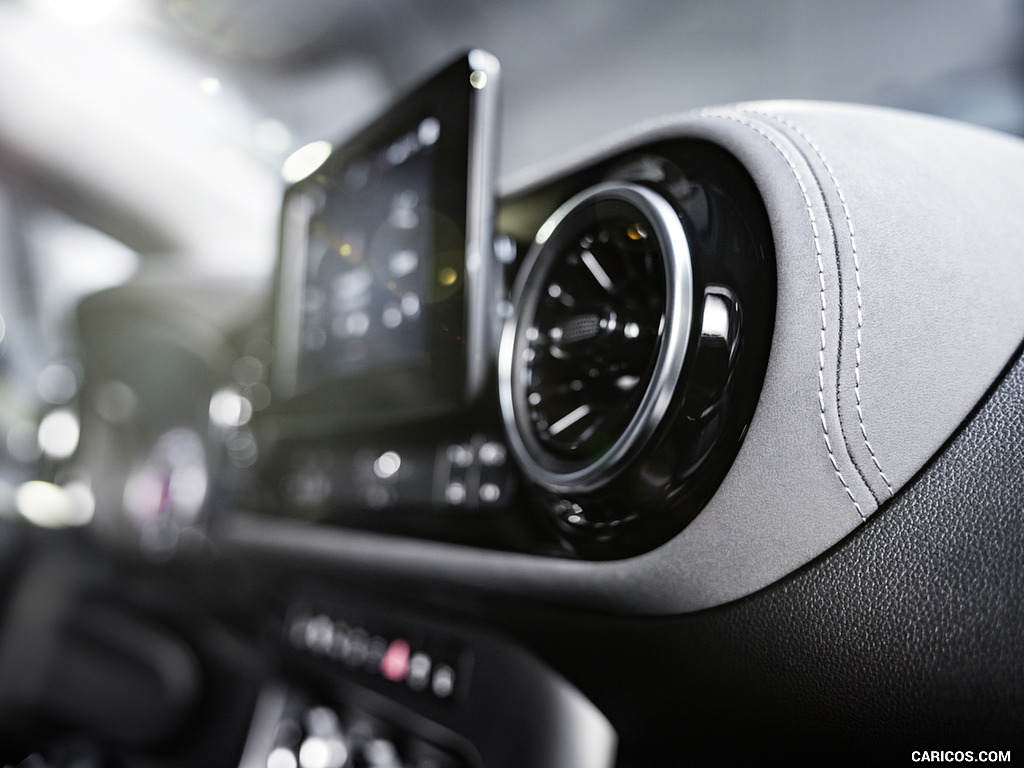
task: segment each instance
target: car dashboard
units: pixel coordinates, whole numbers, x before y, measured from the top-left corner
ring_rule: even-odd
[[[485,169],[498,137],[470,145],[465,199],[450,202],[447,154],[423,177],[393,175],[448,148],[451,118],[481,129],[494,105],[474,100],[455,117],[423,117],[425,85],[285,194],[275,286],[131,284],[87,297],[77,311],[83,351],[82,445],[63,471],[92,479],[97,515],[88,532],[18,533],[29,557],[8,598],[0,708],[14,722],[7,759],[35,744],[46,766],[84,755],[95,765],[239,765],[245,768],[452,767],[610,768],[784,756],[910,756],[913,749],[1010,752],[1024,734],[1022,468],[1024,229],[1024,144],[1001,134],[894,110],[812,102],[747,102],[644,124],[542,171],[495,184]],[[500,80],[496,63],[478,52],[455,65],[478,99]]]

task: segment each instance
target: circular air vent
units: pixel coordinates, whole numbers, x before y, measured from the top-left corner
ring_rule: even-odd
[[[519,275],[514,292],[515,316],[505,328],[500,355],[501,400],[511,446],[525,472],[538,484],[556,493],[592,492],[612,479],[635,457],[651,437],[668,408],[683,366],[692,321],[693,281],[688,240],[674,207],[649,188],[626,182],[613,182],[595,186],[568,201],[543,225]]]

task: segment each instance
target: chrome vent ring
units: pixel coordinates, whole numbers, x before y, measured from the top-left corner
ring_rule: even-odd
[[[555,493],[590,493],[610,482],[644,449],[668,409],[684,364],[693,318],[693,273],[689,243],[676,209],[656,191],[632,182],[608,182],[590,188],[567,201],[543,224],[518,276],[512,295],[516,310],[504,329],[499,358],[500,397],[511,447],[523,470],[535,483]]]

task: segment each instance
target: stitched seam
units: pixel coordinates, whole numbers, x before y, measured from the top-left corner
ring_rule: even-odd
[[[843,355],[846,348],[844,289],[842,277],[842,264],[836,228],[833,223],[832,207],[817,176],[812,173],[812,178],[825,206],[832,238],[837,278],[838,324],[838,351],[835,362],[835,382],[836,410],[844,448],[856,472],[876,504],[881,500],[870,483],[847,438],[847,430],[841,393]],[[797,126],[776,115],[755,110],[744,110],[749,114],[769,119],[789,127],[803,137],[806,143],[814,149],[820,161],[828,167],[827,162],[818,148]],[[858,407],[858,422],[862,437],[866,441],[866,432],[863,420],[863,411]],[[859,388],[856,384],[860,374],[858,362],[855,366],[855,396],[859,404]],[[844,205],[844,213],[847,219],[847,231],[852,233],[852,222],[848,207]],[[875,467],[888,488],[888,481],[880,471],[880,466],[876,458],[872,456]],[[857,257],[855,252],[856,283],[860,282]],[[862,297],[858,289],[857,298],[858,308],[863,306]],[[858,309],[858,322],[862,327],[863,321],[862,312]],[[859,338],[855,360],[860,361]],[[834,173],[830,173],[833,184],[837,184]],[[852,249],[856,249],[856,242],[852,239]],[[837,189],[843,202],[841,189]],[[869,454],[873,452],[868,444]]]
[[[835,379],[836,413],[839,422],[840,434],[846,453],[858,475],[877,505],[879,499],[868,481],[860,464],[854,455],[847,437],[847,432],[840,395],[841,371],[841,361],[846,342],[845,326],[844,285],[842,279],[841,261],[837,234],[832,222],[834,218],[831,211],[831,206],[825,196],[825,192],[817,176],[812,173],[811,177],[823,203],[834,255],[837,280],[837,305],[838,309],[837,352],[835,359]],[[771,115],[751,112],[771,119]]]
[[[703,118],[716,118],[733,121],[754,131],[769,142],[787,163],[802,194],[810,223],[816,255],[820,290],[821,320],[818,377],[819,386],[818,393],[819,413],[823,437],[829,460],[836,475],[862,520],[866,520],[866,516],[838,466],[828,429],[824,396],[824,378],[827,322],[826,315],[827,308],[822,246],[817,221],[806,186],[792,160],[777,140],[755,123],[736,115],[701,112]]]
[[[781,116],[766,114],[796,132],[813,150],[826,170],[840,200],[849,234],[855,274],[855,290],[857,310],[857,320],[854,377],[854,393],[859,426],[863,441],[879,476],[883,481],[889,493],[893,494],[893,489],[868,438],[862,406],[860,389],[861,377],[861,361],[863,318],[863,307],[859,252],[857,248],[852,217],[844,194],[832,167],[816,143],[798,126]]]

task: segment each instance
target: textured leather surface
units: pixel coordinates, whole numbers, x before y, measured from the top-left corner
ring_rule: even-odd
[[[912,745],[915,749],[1005,749],[1024,745],[1024,363],[1018,362],[984,407],[950,445],[893,503],[841,547],[771,590],[701,618],[687,631],[721,631],[730,645],[754,643],[736,661],[765,687],[750,703],[765,706],[765,724],[781,716],[784,721],[773,724],[781,732],[798,725],[820,734],[823,741],[851,742],[866,749]]]
[[[535,647],[582,688],[608,714],[623,738],[622,766],[678,765],[686,756],[720,760],[732,752],[747,756],[806,754],[827,764],[855,752],[881,763],[909,763],[912,750],[1024,750],[1024,362],[1018,361],[982,408],[927,468],[865,525],[830,552],[775,585],[734,603],[676,619],[623,621],[596,617],[503,613],[491,617]]]

